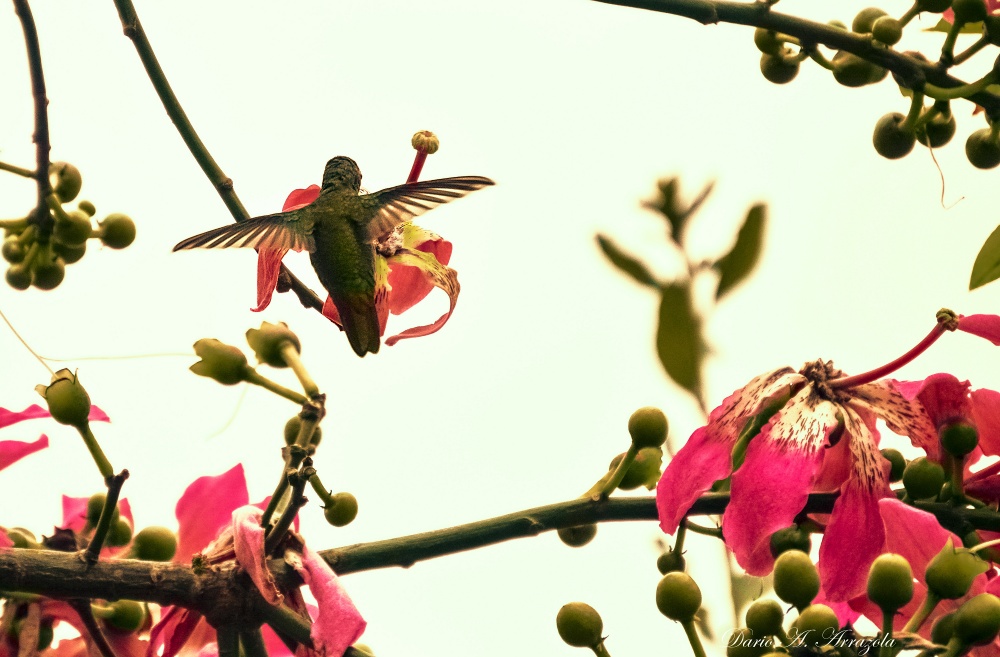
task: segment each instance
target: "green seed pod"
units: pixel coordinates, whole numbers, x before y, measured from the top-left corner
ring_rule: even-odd
[[[64,162],[51,162],[49,170],[50,183],[56,195],[62,203],[67,203],[73,200],[79,193],[82,187],[82,176],[80,172],[74,165]]]
[[[798,609],[805,609],[819,593],[820,585],[818,572],[809,555],[803,552],[793,550],[781,553],[776,560],[773,573],[774,585],[774,590],[780,599],[793,605]]]
[[[108,533],[105,544],[110,547],[121,547],[129,544],[132,539],[132,528],[128,521],[123,518],[119,518],[117,522],[113,522]]]
[[[952,5],[952,9],[954,13],[954,19],[956,24],[961,24],[982,22],[986,17],[988,13],[986,4],[984,0],[953,0]]]
[[[876,19],[872,25],[872,34],[874,39],[889,46],[894,45],[901,40],[903,33],[903,27],[899,20],[888,16],[883,16]]]
[[[89,396],[75,374],[66,369],[62,369],[53,374],[51,382],[48,386],[38,385],[35,389],[46,401],[51,416],[59,423],[76,427],[81,427],[87,425],[91,404]]]
[[[686,567],[686,563],[682,553],[677,551],[671,546],[657,558],[656,566],[662,576],[670,572],[683,572]]]
[[[31,270],[19,264],[17,265],[12,265],[6,270],[5,279],[9,286],[16,290],[25,290],[29,288],[31,284],[32,276]]]
[[[646,447],[639,450],[619,485],[618,488],[622,490],[633,490],[642,486],[651,489],[655,487],[661,473],[662,457],[662,450],[657,447]],[[609,470],[615,470],[624,457],[624,453],[616,456],[609,465]]]
[[[342,527],[348,525],[356,518],[358,511],[358,503],[356,499],[352,494],[345,492],[341,492],[332,496],[332,501],[328,503],[324,510],[324,516],[328,523],[337,527]]]
[[[685,573],[676,571],[667,573],[657,585],[655,598],[658,609],[666,617],[677,621],[686,622],[691,620],[701,607],[702,599],[701,591],[694,579]]]
[[[972,165],[980,169],[991,169],[1000,165],[1000,144],[993,139],[989,128],[984,128],[971,133],[967,140],[965,147],[967,158]]]
[[[26,250],[16,235],[11,235],[4,239],[2,247],[0,247],[0,253],[8,263],[15,264],[22,262],[26,254]]]
[[[906,466],[906,461],[902,454],[898,450],[887,448],[881,450],[883,457],[890,462],[891,467],[890,472],[890,482],[894,483],[901,480]]]
[[[770,599],[760,599],[751,604],[746,613],[746,624],[748,629],[758,636],[771,636],[781,634],[783,630],[784,612],[781,605],[777,601]]]
[[[870,7],[862,10],[856,15],[852,23],[852,31],[862,34],[871,33],[875,22],[880,18],[887,15],[883,9],[875,7]]]
[[[171,560],[176,553],[177,545],[177,536],[170,529],[160,526],[149,526],[139,531],[133,539],[130,550],[132,558],[148,561],[166,562]]]
[[[840,628],[839,620],[831,608],[822,604],[814,604],[803,609],[798,617],[792,624],[788,634],[790,639],[799,645],[817,648],[826,644],[831,636],[835,635]]]
[[[955,549],[950,538],[938,554],[930,561],[925,571],[925,582],[929,590],[942,599],[956,599],[965,595],[969,590],[975,578],[989,569],[989,565],[976,554],[964,548]]]
[[[778,39],[776,33],[765,28],[757,28],[754,33],[754,41],[756,46],[762,54],[776,55],[780,55],[783,51],[785,47],[783,42]]]
[[[909,563],[901,556],[897,554],[882,554],[871,565],[867,582],[867,597],[885,612],[892,613],[909,603],[913,596],[913,576]]]
[[[905,489],[910,498],[916,500],[936,497],[940,492],[945,480],[945,474],[943,468],[938,464],[923,457],[919,457],[910,461],[904,470],[902,481]]]
[[[251,329],[247,331],[246,338],[249,345],[253,350],[260,362],[278,368],[288,367],[280,351],[286,343],[291,343],[297,352],[301,354],[301,345],[298,338],[283,322],[275,324],[264,321],[259,329]]]
[[[953,636],[961,640],[963,644],[972,646],[985,645],[992,643],[1000,630],[1000,600],[995,595],[988,593],[982,593],[965,602],[955,613],[953,625]]]
[[[52,242],[51,246],[53,253],[61,259],[64,264],[72,264],[79,261],[85,255],[87,248],[87,243],[85,242],[77,246],[68,246],[58,242]]]
[[[147,619],[147,611],[144,603],[132,600],[117,600],[110,605],[113,611],[111,615],[104,619],[105,624],[116,631],[132,633],[137,631],[143,626]]]
[[[85,243],[92,235],[91,217],[81,210],[74,210],[65,214],[65,218],[57,213],[52,237],[59,243],[69,246],[78,246]]]
[[[839,50],[832,59],[833,73],[835,79],[841,85],[854,88],[876,83],[885,78],[887,74],[887,70],[872,63],[854,54]]]
[[[38,289],[48,291],[56,288],[64,280],[65,274],[65,264],[62,259],[54,255],[51,251],[47,251],[39,257],[36,257],[32,264],[32,285]]]
[[[211,378],[224,385],[232,385],[245,381],[251,370],[246,357],[241,350],[233,346],[225,344],[215,339],[200,339],[193,345],[195,352],[201,359],[189,368],[194,374]]]
[[[628,430],[634,445],[639,448],[653,447],[657,448],[663,445],[667,437],[668,431],[668,422],[664,413],[658,408],[648,406],[637,409],[630,417],[628,423]]]
[[[98,233],[103,245],[113,249],[124,249],[134,241],[136,234],[136,229],[134,221],[126,215],[121,213],[111,213],[104,220],[98,223]]]
[[[96,212],[96,208],[94,204],[87,200],[82,200],[78,202],[78,209],[86,214],[91,217],[95,216]]]
[[[581,602],[573,602],[565,605],[557,612],[556,624],[558,633],[564,642],[573,647],[593,647],[598,645],[602,640],[603,622],[599,614],[593,607]]]
[[[905,118],[901,113],[892,112],[883,116],[877,123],[873,133],[873,145],[879,154],[888,159],[900,159],[911,152],[916,142],[916,137],[914,133],[902,127]]]
[[[935,620],[932,626],[930,638],[932,642],[941,645],[947,645],[953,635],[955,612],[952,612],[939,617]]]
[[[597,531],[597,524],[588,524],[558,529],[557,534],[560,540],[566,545],[570,547],[582,547],[590,543],[596,535]]]
[[[787,551],[792,550],[803,552],[808,554],[811,550],[811,539],[809,533],[800,528],[797,524],[778,530],[771,535],[769,542],[769,546],[770,552],[773,558],[777,559],[779,555]]]
[[[949,112],[946,114],[938,114],[926,124],[920,126],[916,132],[917,142],[925,146],[932,148],[938,148],[947,144],[954,136],[957,130],[957,123],[953,114]]]
[[[26,529],[19,527],[3,530],[13,543],[13,548],[34,549],[40,547],[36,538],[33,533]]]
[[[978,433],[975,427],[963,422],[955,422],[945,426],[940,429],[939,433],[942,445],[946,451],[950,454],[957,457],[963,457],[973,451],[978,444]]]
[[[790,59],[782,54],[776,55],[762,54],[760,61],[760,69],[763,76],[769,81],[775,84],[785,84],[793,80],[797,75],[799,71],[800,65],[797,60]]]

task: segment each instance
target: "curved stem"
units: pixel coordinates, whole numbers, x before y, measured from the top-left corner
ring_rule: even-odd
[[[953,64],[957,66],[965,62],[978,52],[991,43],[985,36],[983,36],[965,50],[954,56]]]
[[[922,353],[941,337],[948,329],[944,324],[938,323],[920,342],[904,354],[891,362],[862,374],[855,375],[833,380],[827,384],[832,388],[848,388],[875,381],[899,369],[913,360]]]
[[[921,626],[941,600],[932,592],[928,590],[925,598],[920,607],[907,623],[902,630],[903,633],[910,632],[917,632]]]
[[[284,361],[293,371],[303,388],[307,396],[311,399],[316,397],[320,394],[318,386],[308,373],[300,357],[300,355],[295,345],[291,341],[287,341],[282,344],[280,351]]]
[[[963,98],[967,98],[978,93],[985,91],[988,87],[996,82],[996,76],[991,71],[975,82],[958,86],[946,88],[939,87],[932,84],[924,84],[924,91],[927,95],[937,100],[951,100]]]
[[[110,478],[114,476],[114,470],[112,466],[104,453],[91,429],[89,421],[81,426],[76,427],[100,472],[101,476],[106,479]]]
[[[695,624],[693,620],[681,621],[681,623],[690,644],[695,657],[706,657],[706,653],[697,632]]]
[[[68,600],[69,605],[77,612],[92,642],[102,657],[116,657],[114,652],[103,633],[93,614],[89,601],[81,599]]]
[[[34,178],[35,174],[33,171],[3,162],[0,162],[0,170],[9,172],[27,178]]]
[[[277,394],[282,397],[299,404],[306,404],[309,400],[300,393],[285,387],[261,375],[256,371],[251,369],[246,378],[247,382],[259,386]]]

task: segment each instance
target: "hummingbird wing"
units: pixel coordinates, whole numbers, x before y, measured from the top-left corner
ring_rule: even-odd
[[[479,176],[460,176],[405,184],[385,189],[370,195],[360,197],[366,205],[371,203],[375,209],[375,214],[365,227],[367,239],[374,240],[386,234],[398,226],[439,205],[464,196],[469,193],[495,184],[493,180]]]
[[[265,215],[210,230],[186,239],[174,246],[173,251],[197,248],[235,248],[282,249],[311,252],[315,251],[315,243],[312,233],[312,221],[298,218],[290,218],[288,213],[277,213],[270,215]]]

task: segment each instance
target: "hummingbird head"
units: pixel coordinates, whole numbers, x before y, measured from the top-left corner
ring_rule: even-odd
[[[344,156],[337,156],[328,161],[325,168],[321,185],[324,190],[331,188],[353,191],[355,194],[359,191],[362,177],[359,167],[351,158]]]

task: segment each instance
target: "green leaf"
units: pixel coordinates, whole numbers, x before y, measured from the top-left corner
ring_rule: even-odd
[[[983,245],[977,256],[973,266],[970,278],[969,289],[973,290],[1000,278],[1000,225],[991,234]]]
[[[605,255],[613,264],[640,284],[659,288],[659,284],[643,262],[624,252],[607,237],[603,235],[597,235],[598,243]]]
[[[766,218],[766,207],[762,204],[757,204],[750,209],[740,229],[733,248],[712,265],[720,274],[716,296],[717,300],[748,277],[759,260],[763,243],[763,235]]]
[[[705,351],[702,340],[700,320],[694,312],[690,287],[686,284],[672,283],[661,288],[662,295],[657,336],[657,347],[658,355],[668,375],[679,385],[701,401],[701,367]]]

